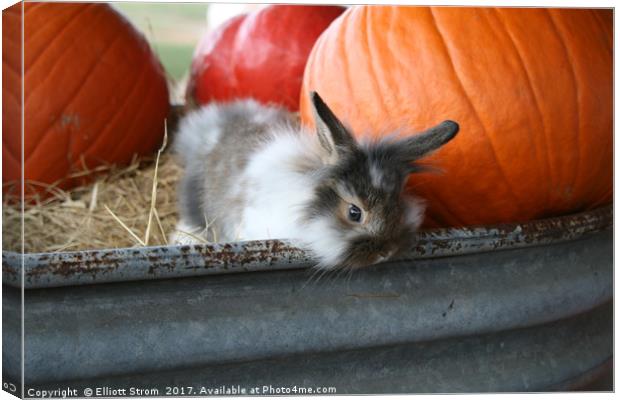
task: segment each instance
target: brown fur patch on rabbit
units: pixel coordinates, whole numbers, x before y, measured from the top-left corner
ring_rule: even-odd
[[[176,148],[185,165],[185,174],[179,191],[181,219],[178,230],[187,229],[213,240],[228,241],[279,238],[293,239],[299,246],[309,249],[318,260],[317,265],[323,268],[358,267],[384,261],[410,248],[413,234],[422,222],[424,209],[422,201],[402,192],[407,177],[418,170],[415,161],[451,140],[458,131],[458,124],[446,121],[422,133],[403,139],[387,139],[359,144],[354,137],[316,93],[311,93],[316,125],[315,135],[305,131],[287,111],[273,107],[262,106],[253,101],[242,101],[219,105],[210,105],[188,116],[181,124]],[[212,222],[216,228],[206,233],[207,224]]]

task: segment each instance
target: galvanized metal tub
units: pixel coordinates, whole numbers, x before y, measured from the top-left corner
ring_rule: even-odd
[[[107,250],[71,253],[29,254],[3,253],[3,365],[5,381],[20,383],[21,284],[24,288],[25,377],[26,396],[65,385],[80,391],[95,387],[117,388],[107,395],[127,393],[131,387],[157,390],[148,394],[213,394],[215,390],[260,388],[261,394],[284,394],[276,389],[332,387],[338,393],[383,393],[537,391],[567,389],[585,385],[610,371],[612,355],[613,238],[611,206],[560,218],[491,227],[420,232],[416,246],[405,259],[361,270],[347,276],[328,275],[313,281],[309,255],[284,241],[270,241],[191,246]],[[180,387],[191,387],[194,393],[180,392]]]

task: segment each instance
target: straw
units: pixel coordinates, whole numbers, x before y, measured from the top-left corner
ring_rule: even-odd
[[[164,122],[164,136],[162,145],[160,149],[158,150],[155,164],[151,194],[151,200],[148,219],[147,226],[145,234],[144,245],[148,246],[151,227],[152,220],[156,205],[158,176],[157,177],[159,163],[161,154],[164,150],[166,148],[168,135],[167,128],[167,119]]]
[[[165,148],[165,143],[155,157],[135,158],[131,164],[123,168],[109,167],[106,174],[101,174],[102,168],[93,169],[100,175],[92,184],[65,190],[56,186],[29,182],[31,186],[47,192],[47,196],[37,195],[31,198],[24,211],[24,247],[26,252],[53,252],[69,250],[82,250],[150,245],[168,245],[167,236],[173,231],[177,221],[176,200],[176,187],[182,171]],[[5,195],[2,211],[3,250],[21,251],[21,208],[19,204]],[[153,229],[153,218],[158,228]]]

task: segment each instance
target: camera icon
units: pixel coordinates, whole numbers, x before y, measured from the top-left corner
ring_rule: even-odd
[[[3,384],[3,388],[13,393],[16,392],[17,388],[16,387],[13,383],[8,382],[4,382]]]

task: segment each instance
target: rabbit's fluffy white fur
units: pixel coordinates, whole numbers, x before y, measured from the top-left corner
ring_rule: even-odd
[[[409,173],[417,171],[413,161],[451,140],[459,129],[456,123],[447,121],[415,137],[358,144],[354,137],[316,93],[311,93],[317,131],[306,131],[292,114],[281,108],[262,105],[252,100],[237,101],[226,104],[211,104],[189,114],[181,121],[175,141],[175,149],[185,170],[179,189],[180,220],[170,242],[182,244],[199,243],[203,239],[222,242],[244,240],[289,239],[299,246],[310,250],[318,258],[318,267],[331,268],[338,266],[358,267],[382,261],[407,248],[423,219],[424,205],[420,199],[402,192]]]

